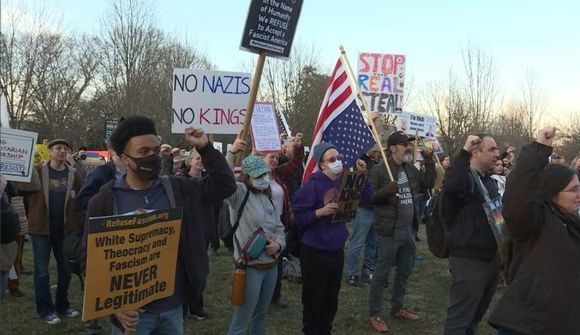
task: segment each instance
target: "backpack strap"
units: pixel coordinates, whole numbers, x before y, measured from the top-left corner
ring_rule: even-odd
[[[233,238],[240,253],[242,249],[238,240],[236,236],[236,232],[238,228],[241,217],[243,213],[243,211],[249,197],[250,191],[248,187],[245,194],[245,195],[239,209],[238,208],[237,218],[235,223],[233,226]]]

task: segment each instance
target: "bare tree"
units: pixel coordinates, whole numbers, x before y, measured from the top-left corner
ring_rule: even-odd
[[[427,109],[438,118],[438,128],[440,137],[447,152],[452,155],[458,152],[468,134],[473,133],[484,132],[489,129],[492,124],[495,111],[498,110],[498,92],[496,71],[492,57],[481,50],[469,46],[462,51],[463,61],[463,71],[457,73],[451,67],[447,82],[432,83],[428,86],[424,98]]]
[[[265,65],[258,97],[260,101],[272,102],[277,110],[283,109],[287,117],[290,128],[295,132],[304,132],[307,141],[310,139],[328,82],[327,70],[318,63],[318,51],[314,44],[309,46],[299,43],[295,43],[290,56],[286,61],[273,58],[268,58]],[[246,70],[252,66],[245,66]]]
[[[526,134],[529,140],[532,140],[535,136],[537,130],[545,112],[546,102],[546,97],[536,76],[529,70],[527,70],[525,76],[525,81],[521,91],[522,100],[521,102],[521,106],[523,110],[523,115],[526,127]]]
[[[3,11],[0,33],[0,90],[6,95],[8,112],[11,120],[11,126],[18,129],[22,128],[24,122],[31,114],[30,105],[33,93],[34,77],[45,70],[37,62],[39,56],[42,40],[41,34],[46,31],[51,20],[42,8],[31,9],[27,8],[20,9],[31,16],[33,20],[24,20],[23,16],[13,15],[7,15]]]
[[[560,123],[558,132],[557,137],[558,140],[556,144],[557,150],[566,156],[570,160],[579,155],[580,155],[580,111],[576,111],[575,113],[570,113],[568,117],[564,119]]]
[[[56,34],[45,33],[40,36],[40,48],[38,58],[36,62],[43,71],[39,73],[34,72],[30,108],[34,113],[33,120],[48,130],[48,135],[52,138],[61,137],[68,137],[78,131],[79,124],[84,124],[78,109],[79,103],[94,78],[97,68],[97,56],[94,46],[94,40],[88,37],[77,39]],[[76,133],[77,137],[83,133]]]

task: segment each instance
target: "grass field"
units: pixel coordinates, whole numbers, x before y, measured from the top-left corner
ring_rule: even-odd
[[[386,317],[391,334],[442,334],[443,324],[447,308],[450,279],[447,261],[438,259],[430,255],[423,235],[422,241],[417,244],[418,254],[424,257],[423,261],[417,262],[409,283],[407,293],[407,308],[417,312],[421,317],[421,321],[399,321]],[[185,334],[225,334],[231,317],[231,307],[229,301],[231,277],[231,257],[223,247],[217,255],[210,255],[211,271],[205,296],[206,307],[210,314],[210,318],[200,321],[188,318],[185,323]],[[33,291],[32,276],[23,276],[21,288],[26,296],[19,298],[7,296],[0,310],[0,334],[5,335],[52,334],[84,334],[83,323],[78,319],[66,320],[59,325],[47,326],[36,316]],[[340,295],[339,308],[334,324],[334,334],[377,334],[372,329],[368,320],[368,287],[354,288],[343,282]],[[301,334],[301,315],[302,307],[300,301],[301,289],[300,285],[283,281],[283,297],[289,305],[288,309],[270,308],[268,314],[268,335],[284,334]],[[73,306],[80,309],[82,305],[82,296],[78,279],[73,278],[69,292],[69,296]],[[32,270],[31,244],[27,242],[25,246],[25,267]],[[482,321],[479,334],[495,334],[495,331]],[[384,291],[384,309],[387,316],[390,298],[390,288]],[[55,262],[51,258],[51,283],[56,283]],[[109,334],[109,325],[107,320],[101,320],[102,334]]]

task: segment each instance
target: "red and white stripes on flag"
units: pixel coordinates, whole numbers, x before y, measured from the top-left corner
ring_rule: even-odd
[[[329,81],[329,86],[325,94],[311,141],[311,151],[308,158],[303,178],[303,183],[307,180],[313,172],[318,171],[318,165],[313,156],[314,151],[313,148],[318,144],[324,142],[329,142],[336,146],[339,152],[344,155],[343,164],[344,168],[350,168],[360,156],[374,145],[374,140],[371,132],[365,122],[362,114],[357,104],[355,95],[352,90],[345,66],[339,58]]]

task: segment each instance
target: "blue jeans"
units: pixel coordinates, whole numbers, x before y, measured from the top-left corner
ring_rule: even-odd
[[[178,306],[177,308],[157,314],[158,313],[141,312],[139,315],[139,320],[135,334],[138,335],[183,335],[183,313],[182,306]],[[123,335],[124,333],[120,329],[113,325],[111,326],[111,335]]]
[[[63,242],[64,236],[30,234],[33,250],[34,274],[33,279],[35,292],[36,308],[37,313],[42,317],[44,317],[55,312],[64,314],[70,306],[68,299],[68,291],[71,277],[67,270],[63,255]],[[57,263],[57,279],[56,300],[54,305],[52,301],[50,286],[49,267],[50,253],[52,249]]]
[[[364,244],[364,267],[371,272],[374,272],[376,257],[376,236],[374,226],[374,211],[370,209],[359,207],[353,222],[353,231],[346,256],[346,274],[348,277],[355,276],[359,273],[360,258],[361,252]]]
[[[243,305],[234,307],[232,318],[229,329],[228,334],[231,335],[247,334],[249,329],[249,334],[256,335],[261,335],[266,334],[266,313],[273,295],[277,279],[278,268],[277,266],[269,270],[264,271],[248,267],[246,272],[245,300]]]
[[[406,287],[408,279],[412,271],[416,249],[413,227],[410,226],[394,227],[393,236],[377,235],[377,246],[378,252],[376,269],[373,275],[373,279],[371,283],[369,298],[369,309],[370,317],[380,315],[382,308],[382,301],[384,286],[389,276],[391,268],[396,265],[396,274],[393,283],[393,288],[391,302],[391,313],[395,313],[404,308],[404,300],[406,292]]]

